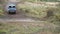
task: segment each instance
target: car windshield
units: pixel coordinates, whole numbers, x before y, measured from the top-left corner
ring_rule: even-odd
[[[9,8],[12,8],[10,5]]]
[[[9,8],[15,8],[15,6],[9,6]]]
[[[15,8],[15,6],[12,7]]]

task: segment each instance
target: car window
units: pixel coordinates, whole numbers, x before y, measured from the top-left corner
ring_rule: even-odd
[[[10,5],[9,8],[12,8]]]
[[[15,6],[12,7],[15,8]]]

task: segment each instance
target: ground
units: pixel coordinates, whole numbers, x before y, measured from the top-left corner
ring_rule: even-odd
[[[27,13],[27,15],[26,14],[24,11],[22,12],[22,11],[20,11],[20,9],[17,12],[16,14],[12,15],[7,13],[7,12],[3,12],[3,14],[2,15],[0,15],[0,34],[60,34],[60,21],[58,21],[58,19],[55,21],[55,19],[54,19],[56,17],[44,18],[42,19],[43,16],[45,16],[46,13],[45,13],[46,11],[44,12],[45,9],[44,7],[47,7],[47,6],[44,6],[44,4],[42,4],[42,8],[40,6],[41,6],[41,4],[39,3],[37,4],[37,3],[26,2],[21,4],[20,3],[17,4],[16,0],[10,0],[10,1],[8,1],[7,3],[12,2],[16,3],[17,5],[19,6],[19,8],[23,8],[25,10],[25,9],[32,10],[30,12],[33,12],[34,14],[39,16],[39,18],[37,18],[37,16],[33,17],[32,16],[30,17],[30,15],[34,15],[30,13],[30,14]],[[38,13],[40,14],[39,12],[41,11],[41,15],[38,15]],[[50,7],[56,7],[56,6],[50,6]],[[43,15],[42,17],[41,15]],[[30,8],[33,7],[33,8]],[[34,7],[36,7],[34,8]],[[36,11],[35,10],[36,9]],[[39,6],[39,7],[38,6]],[[48,7],[49,7],[49,6]],[[38,7],[38,8],[37,8]],[[48,8],[47,8],[48,9]],[[1,10],[2,11],[2,10]],[[39,12],[38,12],[39,11]],[[43,12],[42,12],[43,11]],[[0,12],[1,13],[1,12]],[[34,13],[35,12],[35,13]],[[35,13],[36,13],[36,14]],[[3,16],[2,16],[3,15]],[[27,15],[28,15],[28,16]],[[41,17],[41,18],[40,18]]]
[[[3,21],[5,22],[0,21],[0,33],[3,32],[5,32],[7,34],[60,34],[56,32],[54,32],[56,27],[60,27],[59,26],[52,23],[44,22],[43,21],[37,22],[23,22],[21,21],[17,22],[13,22],[9,21],[11,22],[7,22]]]

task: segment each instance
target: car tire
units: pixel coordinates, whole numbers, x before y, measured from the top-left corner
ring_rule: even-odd
[[[13,12],[13,14],[16,14],[16,12]]]
[[[9,14],[12,12],[8,11],[8,15]]]
[[[7,12],[10,14],[16,14],[16,12]]]

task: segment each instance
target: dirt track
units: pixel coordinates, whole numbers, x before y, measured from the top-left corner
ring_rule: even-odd
[[[37,20],[37,18],[35,18],[29,17],[24,14],[24,12],[20,11],[16,11],[17,13],[13,15],[11,15],[6,12],[4,12],[4,16],[0,16],[0,19],[17,19],[20,20],[18,19],[22,20],[20,19],[24,20],[28,20],[26,19],[30,20],[29,19],[33,20]],[[6,3],[14,2],[12,3],[18,3],[16,1],[18,0],[10,0]],[[28,5],[31,4],[32,6],[34,6],[32,5],[37,6],[35,5],[40,6],[40,4],[31,3],[27,3]]]

